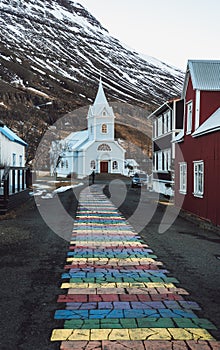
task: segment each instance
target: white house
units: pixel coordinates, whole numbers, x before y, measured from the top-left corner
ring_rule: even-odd
[[[25,150],[28,144],[19,137],[0,120],[0,178],[1,182],[0,191],[0,198],[3,194],[5,196],[15,192],[19,192],[25,189],[26,185],[25,174],[26,170],[24,169],[25,165]],[[1,197],[0,199],[0,214],[6,212],[5,203],[1,203]],[[4,183],[1,181],[7,181],[7,190],[5,193]]]
[[[79,178],[83,178],[91,174],[92,170],[98,173],[116,173],[123,174],[124,170],[124,161],[125,151],[114,138],[114,122],[115,118],[113,110],[109,105],[104,92],[101,80],[100,81],[98,91],[93,105],[89,107],[87,118],[87,129],[82,131],[71,133],[68,137],[61,141],[53,142],[51,150],[51,155],[54,159],[54,154],[57,154],[55,161],[52,159],[51,164],[51,172],[55,170],[58,176],[66,176],[72,173],[76,173]]]
[[[25,148],[26,150],[27,143],[24,141],[19,137],[2,122],[0,120],[0,166],[4,167],[5,166],[9,166],[24,167],[25,165]]]

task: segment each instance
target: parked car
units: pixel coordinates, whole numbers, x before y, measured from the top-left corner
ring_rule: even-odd
[[[133,175],[131,186],[132,188],[136,187],[147,186],[148,178],[147,180],[147,175],[143,173],[137,173]]]

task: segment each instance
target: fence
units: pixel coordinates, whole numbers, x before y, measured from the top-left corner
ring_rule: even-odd
[[[0,186],[0,214],[5,214],[8,210],[13,208],[20,204],[22,200],[26,198],[26,194],[28,189],[31,185],[31,173],[29,168],[23,167],[11,167],[7,166],[5,167],[0,167],[0,177],[1,181]]]

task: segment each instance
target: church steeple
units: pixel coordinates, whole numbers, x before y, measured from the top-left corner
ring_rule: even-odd
[[[105,94],[104,91],[101,78],[100,77],[99,85],[96,97],[94,102],[92,106],[90,106],[87,118],[88,122],[89,139],[98,141],[109,140],[114,140],[114,117],[115,119],[114,113],[112,107],[110,107]]]
[[[108,102],[105,95],[103,88],[101,76],[100,78],[98,90],[93,106],[100,105],[107,105],[109,106]]]

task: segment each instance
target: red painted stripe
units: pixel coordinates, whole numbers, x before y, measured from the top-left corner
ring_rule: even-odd
[[[85,294],[86,295],[74,294],[69,294],[67,295],[59,295],[58,298],[57,302],[64,303],[68,303],[75,302],[79,303],[100,302],[113,302],[117,301],[126,302],[130,302],[137,301],[141,302],[156,301],[164,301],[177,300],[175,301],[183,300],[183,297],[177,294],[93,294],[89,295]]]

